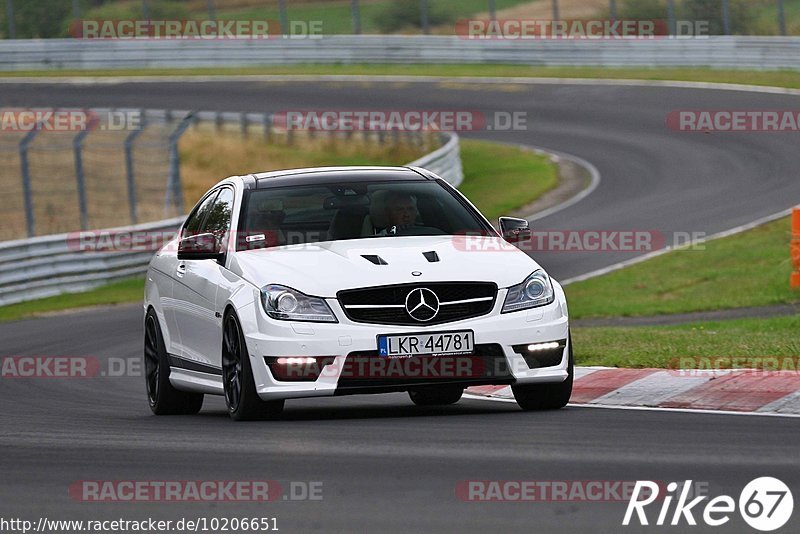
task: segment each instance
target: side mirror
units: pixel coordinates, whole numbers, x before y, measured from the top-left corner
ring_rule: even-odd
[[[202,260],[211,259],[219,262],[224,256],[218,238],[212,233],[204,233],[181,239],[178,246],[178,251],[177,258],[180,260]]]
[[[531,231],[527,220],[509,217],[500,217],[499,222],[501,234],[504,239],[510,243],[514,244],[526,241],[531,238]]]

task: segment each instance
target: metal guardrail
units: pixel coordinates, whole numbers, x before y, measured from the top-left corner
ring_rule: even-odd
[[[454,133],[450,134],[444,134],[446,138],[442,147],[429,154],[408,164],[410,166],[423,167],[433,172],[455,187],[460,186],[463,180],[463,171],[460,153],[460,146],[459,137]]]
[[[133,68],[249,67],[265,65],[353,63],[428,64],[455,63],[498,63],[543,66],[668,67],[699,67],[765,69],[800,69],[800,37],[713,36],[702,38],[682,38],[587,40],[515,40],[467,39],[451,36],[363,35],[335,35],[307,38],[196,40],[93,40],[61,39],[0,41],[0,71],[84,69],[102,70]]]
[[[95,250],[81,246],[81,231],[5,242],[0,242],[0,306],[72,292],[82,291],[106,283],[144,273],[153,254],[152,250]],[[454,133],[441,133],[442,147],[409,164],[430,169],[455,186],[459,185],[463,179],[458,136]],[[179,217],[160,221],[112,229],[85,232],[94,238],[99,249],[104,238],[148,233],[157,234],[175,232],[185,218]],[[267,129],[271,124],[271,116],[263,114],[198,112],[193,115],[196,121],[231,122],[241,125],[263,124]],[[177,195],[178,179],[172,171],[165,179],[168,190]],[[163,111],[147,110],[148,114],[163,115]],[[173,115],[182,116],[187,113],[174,111]]]

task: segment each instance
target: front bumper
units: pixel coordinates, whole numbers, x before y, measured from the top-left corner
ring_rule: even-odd
[[[265,400],[337,395],[347,393],[401,391],[415,386],[454,383],[465,385],[561,382],[567,378],[569,344],[564,348],[559,363],[548,367],[531,368],[522,355],[514,351],[515,346],[569,339],[569,326],[567,306],[562,288],[555,281],[556,298],[552,304],[538,308],[505,314],[500,313],[507,290],[500,289],[493,309],[489,314],[475,318],[427,327],[413,326],[388,326],[357,323],[348,320],[336,299],[328,299],[328,303],[340,322],[336,324],[278,321],[268,318],[259,305],[255,305],[253,321],[245,321],[245,335],[257,392]],[[446,332],[458,330],[473,330],[476,348],[491,346],[495,347],[493,358],[504,360],[504,374],[496,372],[490,376],[468,375],[428,377],[410,380],[392,375],[372,384],[364,382],[364,388],[355,387],[351,376],[354,353],[365,358],[377,351],[377,335],[425,332]],[[278,357],[331,357],[331,362],[316,380],[302,382],[277,380],[264,360]]]

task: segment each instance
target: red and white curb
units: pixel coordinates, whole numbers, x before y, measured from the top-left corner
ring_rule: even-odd
[[[697,411],[723,413],[772,415],[800,417],[800,371],[728,370],[692,370],[628,369],[597,367],[577,367],[570,405],[615,408]],[[466,393],[473,398],[477,397],[492,400],[513,401],[513,394],[510,386],[481,386],[467,389]]]

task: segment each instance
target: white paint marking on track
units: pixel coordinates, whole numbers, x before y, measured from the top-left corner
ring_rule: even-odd
[[[596,399],[592,400],[587,404],[596,404],[614,406],[647,406],[656,407],[663,402],[690,389],[701,385],[712,379],[711,375],[680,376],[671,371],[658,371],[652,374],[632,382]]]
[[[756,410],[759,412],[769,412],[790,415],[796,415],[800,416],[800,391],[797,391],[764,406]]]
[[[786,413],[762,412],[743,412],[716,410],[676,408],[663,408],[657,407],[635,406],[602,405],[596,404],[575,404],[569,403],[567,407],[622,410],[668,412],[697,414],[718,415],[753,416],[770,417],[795,418],[800,418],[800,414]],[[510,399],[495,397],[488,397],[473,395],[465,393],[464,398],[470,400],[479,400],[510,403],[516,403],[515,399]]]
[[[333,82],[438,83],[466,83],[492,85],[583,85],[606,86],[683,88],[793,95],[800,95],[800,89],[742,84],[660,80],[544,77],[500,77],[401,75],[371,75],[323,74],[271,75],[267,74],[253,75],[223,75],[168,75],[162,76],[148,75],[90,76],[42,76],[8,77],[0,78],[0,84],[5,83],[45,84],[64,83],[79,85],[94,84],[145,83],[202,83],[218,81],[287,82]]]

